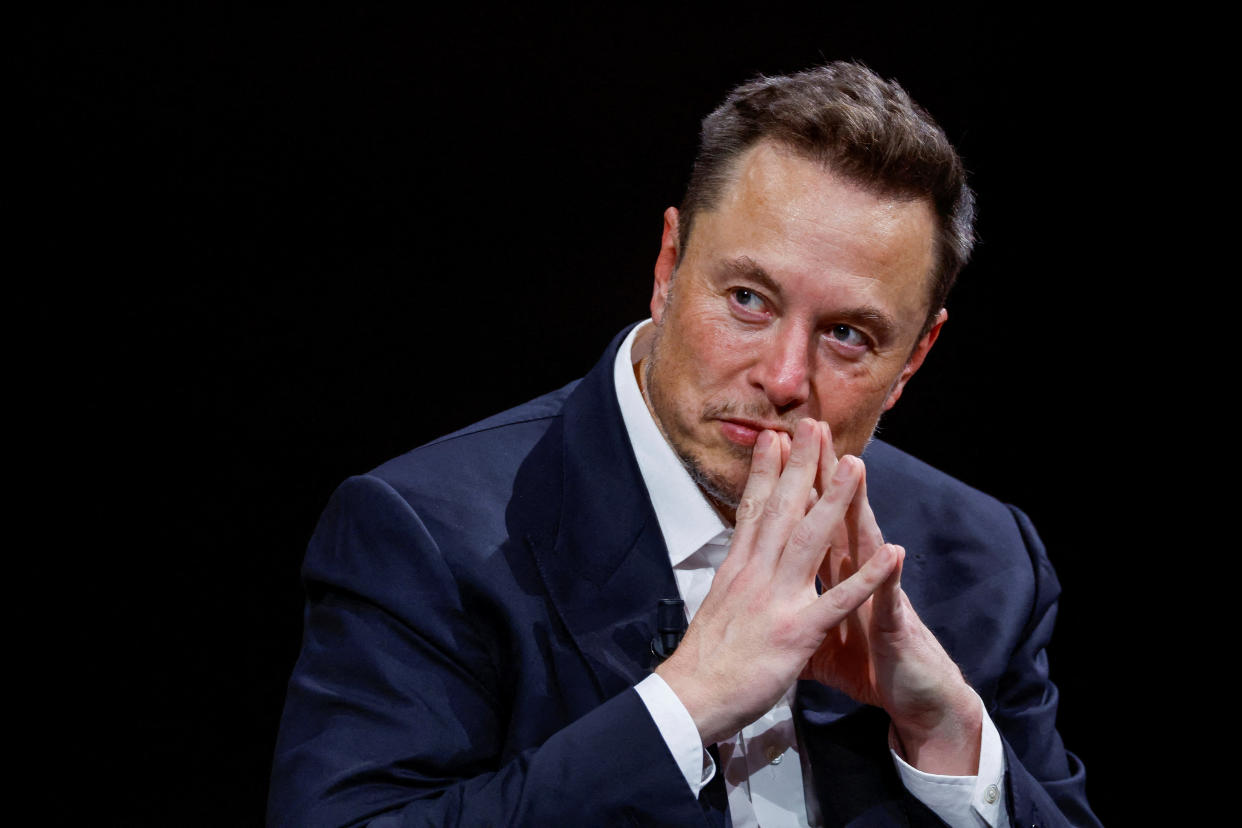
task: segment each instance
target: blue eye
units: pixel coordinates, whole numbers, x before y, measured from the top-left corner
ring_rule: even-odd
[[[847,346],[862,346],[866,344],[866,340],[860,332],[851,326],[844,324],[836,324],[830,330],[829,335],[835,340]]]
[[[750,309],[758,308],[763,303],[758,295],[749,289],[741,288],[736,288],[733,292],[734,300],[743,307]]]
[[[730,289],[729,293],[730,301],[738,312],[745,314],[746,318],[767,316],[769,309],[767,302],[762,295],[753,290],[746,288],[735,287]]]

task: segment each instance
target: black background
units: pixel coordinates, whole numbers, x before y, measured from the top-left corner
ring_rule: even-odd
[[[963,154],[979,197],[979,246],[953,297],[943,337],[880,432],[886,439],[1032,515],[1066,587],[1051,669],[1062,692],[1061,733],[1087,764],[1090,797],[1106,824],[1127,824],[1140,813],[1132,788],[1149,735],[1136,732],[1126,700],[1146,692],[1148,652],[1158,637],[1136,621],[1135,592],[1159,573],[1147,518],[1167,501],[1154,483],[1161,452],[1184,438],[1175,395],[1153,411],[1152,393],[1177,381],[1182,331],[1161,326],[1146,280],[1161,273],[1158,177],[1148,162],[1163,139],[1147,128],[1160,87],[1148,67],[1169,43],[1144,30],[1041,8],[1000,16],[842,6],[815,12],[770,3],[758,11],[545,12],[464,6],[431,14],[357,11],[88,12],[29,22],[13,72],[32,109],[13,131],[32,140],[18,159],[14,231],[30,296],[10,311],[29,334],[20,353],[37,401],[31,443],[47,476],[52,569],[74,585],[70,625],[51,654],[74,701],[66,738],[92,777],[109,779],[95,817],[120,824],[259,824],[283,692],[300,640],[299,563],[319,511],[338,482],[431,438],[567,382],[587,371],[617,329],[645,315],[664,207],[679,202],[702,116],[738,81],[850,57],[902,82],[938,119]]]

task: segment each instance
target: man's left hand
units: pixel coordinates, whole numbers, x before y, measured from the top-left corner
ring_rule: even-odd
[[[861,702],[882,707],[891,717],[905,760],[925,773],[967,776],[977,774],[982,726],[982,710],[978,698],[956,665],[916,613],[900,584],[905,554],[903,549],[895,570],[873,595],[829,634],[807,664],[803,676],[837,688]],[[858,569],[885,544],[868,501],[864,476],[819,572],[824,588],[831,588]],[[820,478],[829,481],[837,464],[828,428],[825,423]]]

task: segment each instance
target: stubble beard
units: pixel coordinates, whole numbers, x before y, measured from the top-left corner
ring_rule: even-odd
[[[743,487],[738,487],[722,475],[716,474],[705,468],[694,455],[682,451],[674,444],[674,449],[690,476],[709,499],[731,511],[736,511],[740,502]]]
[[[691,432],[689,425],[681,422],[671,398],[655,378],[655,367],[659,360],[659,344],[657,339],[644,370],[644,383],[658,428],[694,482],[712,502],[729,511],[736,511],[747,482],[744,476],[740,481],[731,480],[726,475],[708,468],[706,461],[696,453],[687,437]],[[699,422],[710,422],[736,417],[769,423],[774,419],[772,409],[759,403],[748,405],[725,401],[707,404],[699,415]],[[722,447],[745,465],[748,471],[754,449],[727,442]],[[875,436],[881,418],[876,419],[864,443],[864,449]],[[786,422],[788,433],[793,434],[795,422]]]
[[[695,483],[711,501],[731,512],[737,510],[745,485],[745,480],[733,481],[724,474],[708,467],[706,461],[697,454],[683,435],[691,430],[678,420],[675,404],[655,379],[655,367],[659,361],[658,340],[647,362],[644,381],[657,426],[687,472]],[[707,406],[700,416],[700,422],[706,422],[734,412],[738,407],[728,402]],[[753,448],[727,444],[727,450],[737,459],[744,462],[748,470],[753,452]]]

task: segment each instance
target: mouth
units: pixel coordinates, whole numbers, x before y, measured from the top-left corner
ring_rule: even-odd
[[[789,432],[785,426],[778,424],[769,424],[753,421],[733,418],[720,420],[720,427],[723,434],[730,442],[740,446],[753,447],[760,433],[764,430],[770,430],[780,432]]]

